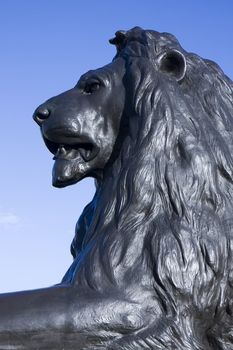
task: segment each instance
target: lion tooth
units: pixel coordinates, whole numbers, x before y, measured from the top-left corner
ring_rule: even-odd
[[[91,152],[91,151],[84,148],[79,148],[79,152],[82,157],[84,161],[88,162],[90,160]]]
[[[83,148],[79,148],[79,152],[82,157],[85,161],[87,160],[86,157],[86,152]]]
[[[66,149],[65,149],[64,145],[62,145],[59,147],[59,151],[61,152],[58,152],[62,155],[64,155],[66,153]]]
[[[60,145],[57,149],[57,150],[53,158],[55,160],[60,157],[65,155],[66,154],[66,150],[64,146],[65,145]]]
[[[86,157],[89,158],[91,154],[91,152],[92,151],[88,150],[86,152]]]

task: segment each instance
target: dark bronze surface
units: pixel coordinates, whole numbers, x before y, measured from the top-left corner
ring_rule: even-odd
[[[53,185],[59,187],[71,185],[88,176],[96,178],[96,192],[92,202],[85,208],[77,224],[71,250],[74,260],[60,284],[46,289],[0,295],[0,349],[12,349],[77,350],[81,349],[140,350],[144,349],[173,350],[233,350],[232,294],[233,278],[232,238],[233,234],[233,84],[215,63],[184,51],[173,35],[137,28],[127,31],[118,31],[110,41],[118,50],[113,62],[99,69],[88,72],[82,76],[75,87],[47,101],[38,107],[34,113],[34,118],[40,127],[45,144],[54,156]]]

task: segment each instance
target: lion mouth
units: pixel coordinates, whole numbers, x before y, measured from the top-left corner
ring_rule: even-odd
[[[53,142],[45,138],[44,140],[49,151],[54,155],[53,159],[56,160],[72,160],[81,156],[84,162],[89,162],[94,159],[97,155],[99,151],[99,148],[95,145],[89,142],[72,144],[58,143]]]
[[[75,183],[88,176],[91,176],[93,168],[95,167],[95,160],[100,150],[100,148],[93,142],[88,139],[84,140],[80,140],[80,142],[74,142],[79,138],[64,137],[60,137],[60,141],[56,142],[43,135],[44,141],[48,149],[54,156],[53,158],[55,162],[54,163],[52,174],[52,179],[53,186],[58,187],[64,187]]]

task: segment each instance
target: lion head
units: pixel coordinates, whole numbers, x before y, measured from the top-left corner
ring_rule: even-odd
[[[45,102],[35,111],[34,118],[41,128],[44,140],[48,148],[54,155],[53,184],[58,187],[70,185],[87,176],[96,177],[98,185],[94,199],[85,210],[78,223],[71,251],[76,259],[74,265],[68,272],[65,278],[82,284],[84,280],[95,289],[107,288],[107,281],[130,290],[136,301],[141,290],[150,298],[154,316],[156,312],[170,320],[168,329],[156,336],[156,329],[150,331],[155,345],[159,346],[169,338],[171,348],[186,349],[187,343],[194,349],[225,348],[223,338],[230,343],[232,303],[232,285],[233,281],[232,260],[233,140],[233,84],[216,64],[184,50],[174,36],[137,27],[127,31],[118,31],[110,42],[118,48],[112,63],[83,75],[74,88]],[[105,277],[100,284],[100,272],[89,267],[96,263]],[[176,334],[183,340],[177,346]],[[86,262],[76,268],[82,258]]]
[[[53,185],[59,187],[67,186],[76,182],[86,176],[92,176],[101,177],[105,166],[112,153],[118,132],[121,118],[124,108],[124,89],[122,89],[122,80],[123,78],[122,59],[104,68],[89,72],[82,76],[76,86],[72,89],[60,95],[49,100],[44,104],[38,107],[35,113],[35,119],[41,127],[43,137],[48,148],[54,155],[55,164],[53,170]]]

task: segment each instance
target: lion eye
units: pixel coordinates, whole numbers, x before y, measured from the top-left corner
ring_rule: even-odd
[[[98,91],[100,87],[100,83],[96,81],[95,82],[91,82],[86,84],[84,88],[84,92],[88,94],[94,93],[94,92]]]

